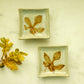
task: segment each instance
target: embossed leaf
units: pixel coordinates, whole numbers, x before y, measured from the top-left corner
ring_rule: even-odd
[[[58,60],[59,60],[61,56],[61,52],[59,51],[60,52],[55,52],[53,56],[53,61]]]
[[[44,58],[47,63],[51,63],[51,60],[49,56],[45,53],[44,54]]]
[[[55,71],[54,64],[52,64],[47,68],[51,71]]]
[[[44,30],[44,28],[36,28],[36,30],[38,33],[42,33]]]
[[[39,15],[35,17],[35,21],[33,26],[35,26],[37,24],[42,22],[42,15]]]
[[[27,17],[25,17],[25,22],[30,26],[32,26],[30,19]]]
[[[49,66],[49,63],[43,61],[44,66],[47,67]]]
[[[61,70],[65,65],[61,64],[53,67],[57,70]]]
[[[30,33],[35,34],[36,32],[37,31],[33,28],[31,28],[30,31]]]
[[[27,30],[28,29],[26,25],[24,25],[25,30]]]

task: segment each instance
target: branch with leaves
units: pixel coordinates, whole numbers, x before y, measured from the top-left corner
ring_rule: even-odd
[[[9,39],[7,39],[4,37],[0,39],[1,40],[0,45],[0,46],[2,49],[3,54],[2,54],[0,62],[0,68],[4,68],[2,67],[6,66],[12,70],[17,70],[18,68],[18,66],[16,66],[22,64],[22,60],[23,62],[25,58],[22,56],[27,56],[27,53],[26,53],[19,51],[18,47],[17,49],[14,50],[16,51],[10,51],[12,52],[8,53],[13,45],[13,44],[11,41],[9,44]]]
[[[33,25],[32,26],[31,20],[27,17],[24,18],[25,22],[28,26],[28,28],[25,24],[24,26],[25,30],[30,29],[30,33],[35,34],[36,32],[41,33],[44,31],[44,28],[35,28],[36,25],[42,22],[42,15],[39,15],[35,17],[35,20]]]
[[[43,65],[49,69],[50,71],[61,70],[65,65],[64,64],[54,65],[54,61],[59,60],[61,56],[61,52],[59,51],[57,52],[55,52],[53,56],[53,60],[51,61],[50,57],[45,53],[44,52],[44,57],[45,61],[43,61]]]

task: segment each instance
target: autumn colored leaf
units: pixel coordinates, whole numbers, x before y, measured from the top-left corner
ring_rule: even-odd
[[[42,33],[44,30],[44,28],[36,28],[36,30],[38,33]]]
[[[54,66],[54,61],[59,60],[61,56],[61,52],[59,51],[60,52],[55,52],[53,56],[53,60],[51,61],[50,57],[45,53],[44,52],[44,57],[45,61],[43,61],[43,65],[48,68],[51,72],[56,70],[60,70],[66,65],[60,64],[56,66],[55,64]]]
[[[51,72],[54,71],[55,71],[54,66],[54,64],[52,64],[48,67]]]
[[[42,22],[42,15],[39,15],[35,17],[35,21],[33,27],[37,24]]]
[[[25,17],[25,21],[29,26],[30,28],[32,25],[30,19],[27,17]]]
[[[32,26],[31,20],[27,17],[24,18],[25,21],[28,26],[28,28],[25,24],[24,26],[25,30],[30,29],[30,33],[33,34],[37,33],[35,32],[42,33],[44,30],[44,28],[35,28],[36,25],[42,22],[42,15],[39,15],[35,17],[34,24]]]
[[[49,63],[43,61],[44,66],[47,67],[49,66]]]
[[[65,65],[61,64],[53,67],[57,70],[61,70]]]
[[[58,60],[59,60],[61,56],[61,52],[59,51],[60,52],[55,52],[53,56],[53,61]]]
[[[34,28],[31,28],[30,31],[32,34],[35,34],[36,32]]]
[[[45,53],[44,54],[44,58],[47,63],[51,63],[51,60],[49,56]]]
[[[27,30],[28,29],[26,25],[24,25],[25,30]]]

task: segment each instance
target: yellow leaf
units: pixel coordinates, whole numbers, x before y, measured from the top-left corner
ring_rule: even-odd
[[[16,56],[10,56],[9,59],[11,60],[18,61],[18,57]]]
[[[13,51],[9,53],[9,55],[10,57],[15,55],[14,51]]]
[[[6,47],[4,52],[6,52],[10,50],[10,48],[8,47]]]
[[[4,44],[6,41],[5,37],[4,36],[2,39],[1,37],[1,40]]]
[[[30,28],[32,25],[30,19],[27,17],[25,17],[25,21],[29,26]]]
[[[13,43],[12,42],[8,44],[8,47],[12,47]]]
[[[23,56],[19,55],[18,56],[19,61],[24,61],[25,58]]]
[[[12,70],[17,70],[18,69],[17,64],[19,65],[22,64],[21,60],[22,62],[25,58],[21,55],[27,56],[27,53],[21,52],[20,53],[18,48],[16,49],[15,50],[15,51],[10,52],[8,56],[7,52],[9,51],[13,44],[11,41],[11,43],[7,43],[9,42],[9,39],[5,39],[4,37],[2,38],[1,39],[0,47],[2,47],[2,50],[3,54],[1,58],[1,62],[0,60],[1,64],[0,62],[0,68],[4,67],[5,66],[6,66]]]
[[[3,61],[3,64],[12,70],[17,70],[19,68],[15,65],[17,64],[13,61],[8,61],[7,59]]]
[[[29,54],[22,52],[19,53],[22,55],[28,56],[27,55]]]
[[[19,49],[17,49],[19,48],[15,49],[15,55],[17,55],[18,57],[19,53]]]
[[[17,70],[19,68],[15,65],[17,64],[11,61],[9,62],[8,62],[6,66],[12,70]]]
[[[23,63],[21,61],[17,61],[16,64],[21,65]]]
[[[19,52],[19,49],[17,48],[16,47],[15,52]]]
[[[6,42],[9,42],[9,39],[6,39]]]
[[[42,15],[39,15],[35,17],[35,21],[33,27],[37,24],[42,22]]]
[[[2,47],[3,49],[4,45],[3,43],[2,43],[0,43],[0,47]]]

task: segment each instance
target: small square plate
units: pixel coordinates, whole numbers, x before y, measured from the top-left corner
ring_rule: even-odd
[[[44,47],[40,47],[38,48],[39,50],[39,72],[38,76],[40,77],[44,77],[59,76],[69,76],[68,67],[68,59],[67,61],[68,57],[68,46],[48,46],[46,47],[45,45]]]
[[[50,37],[49,22],[49,9],[19,9],[19,14],[20,28],[19,39],[46,39]]]

